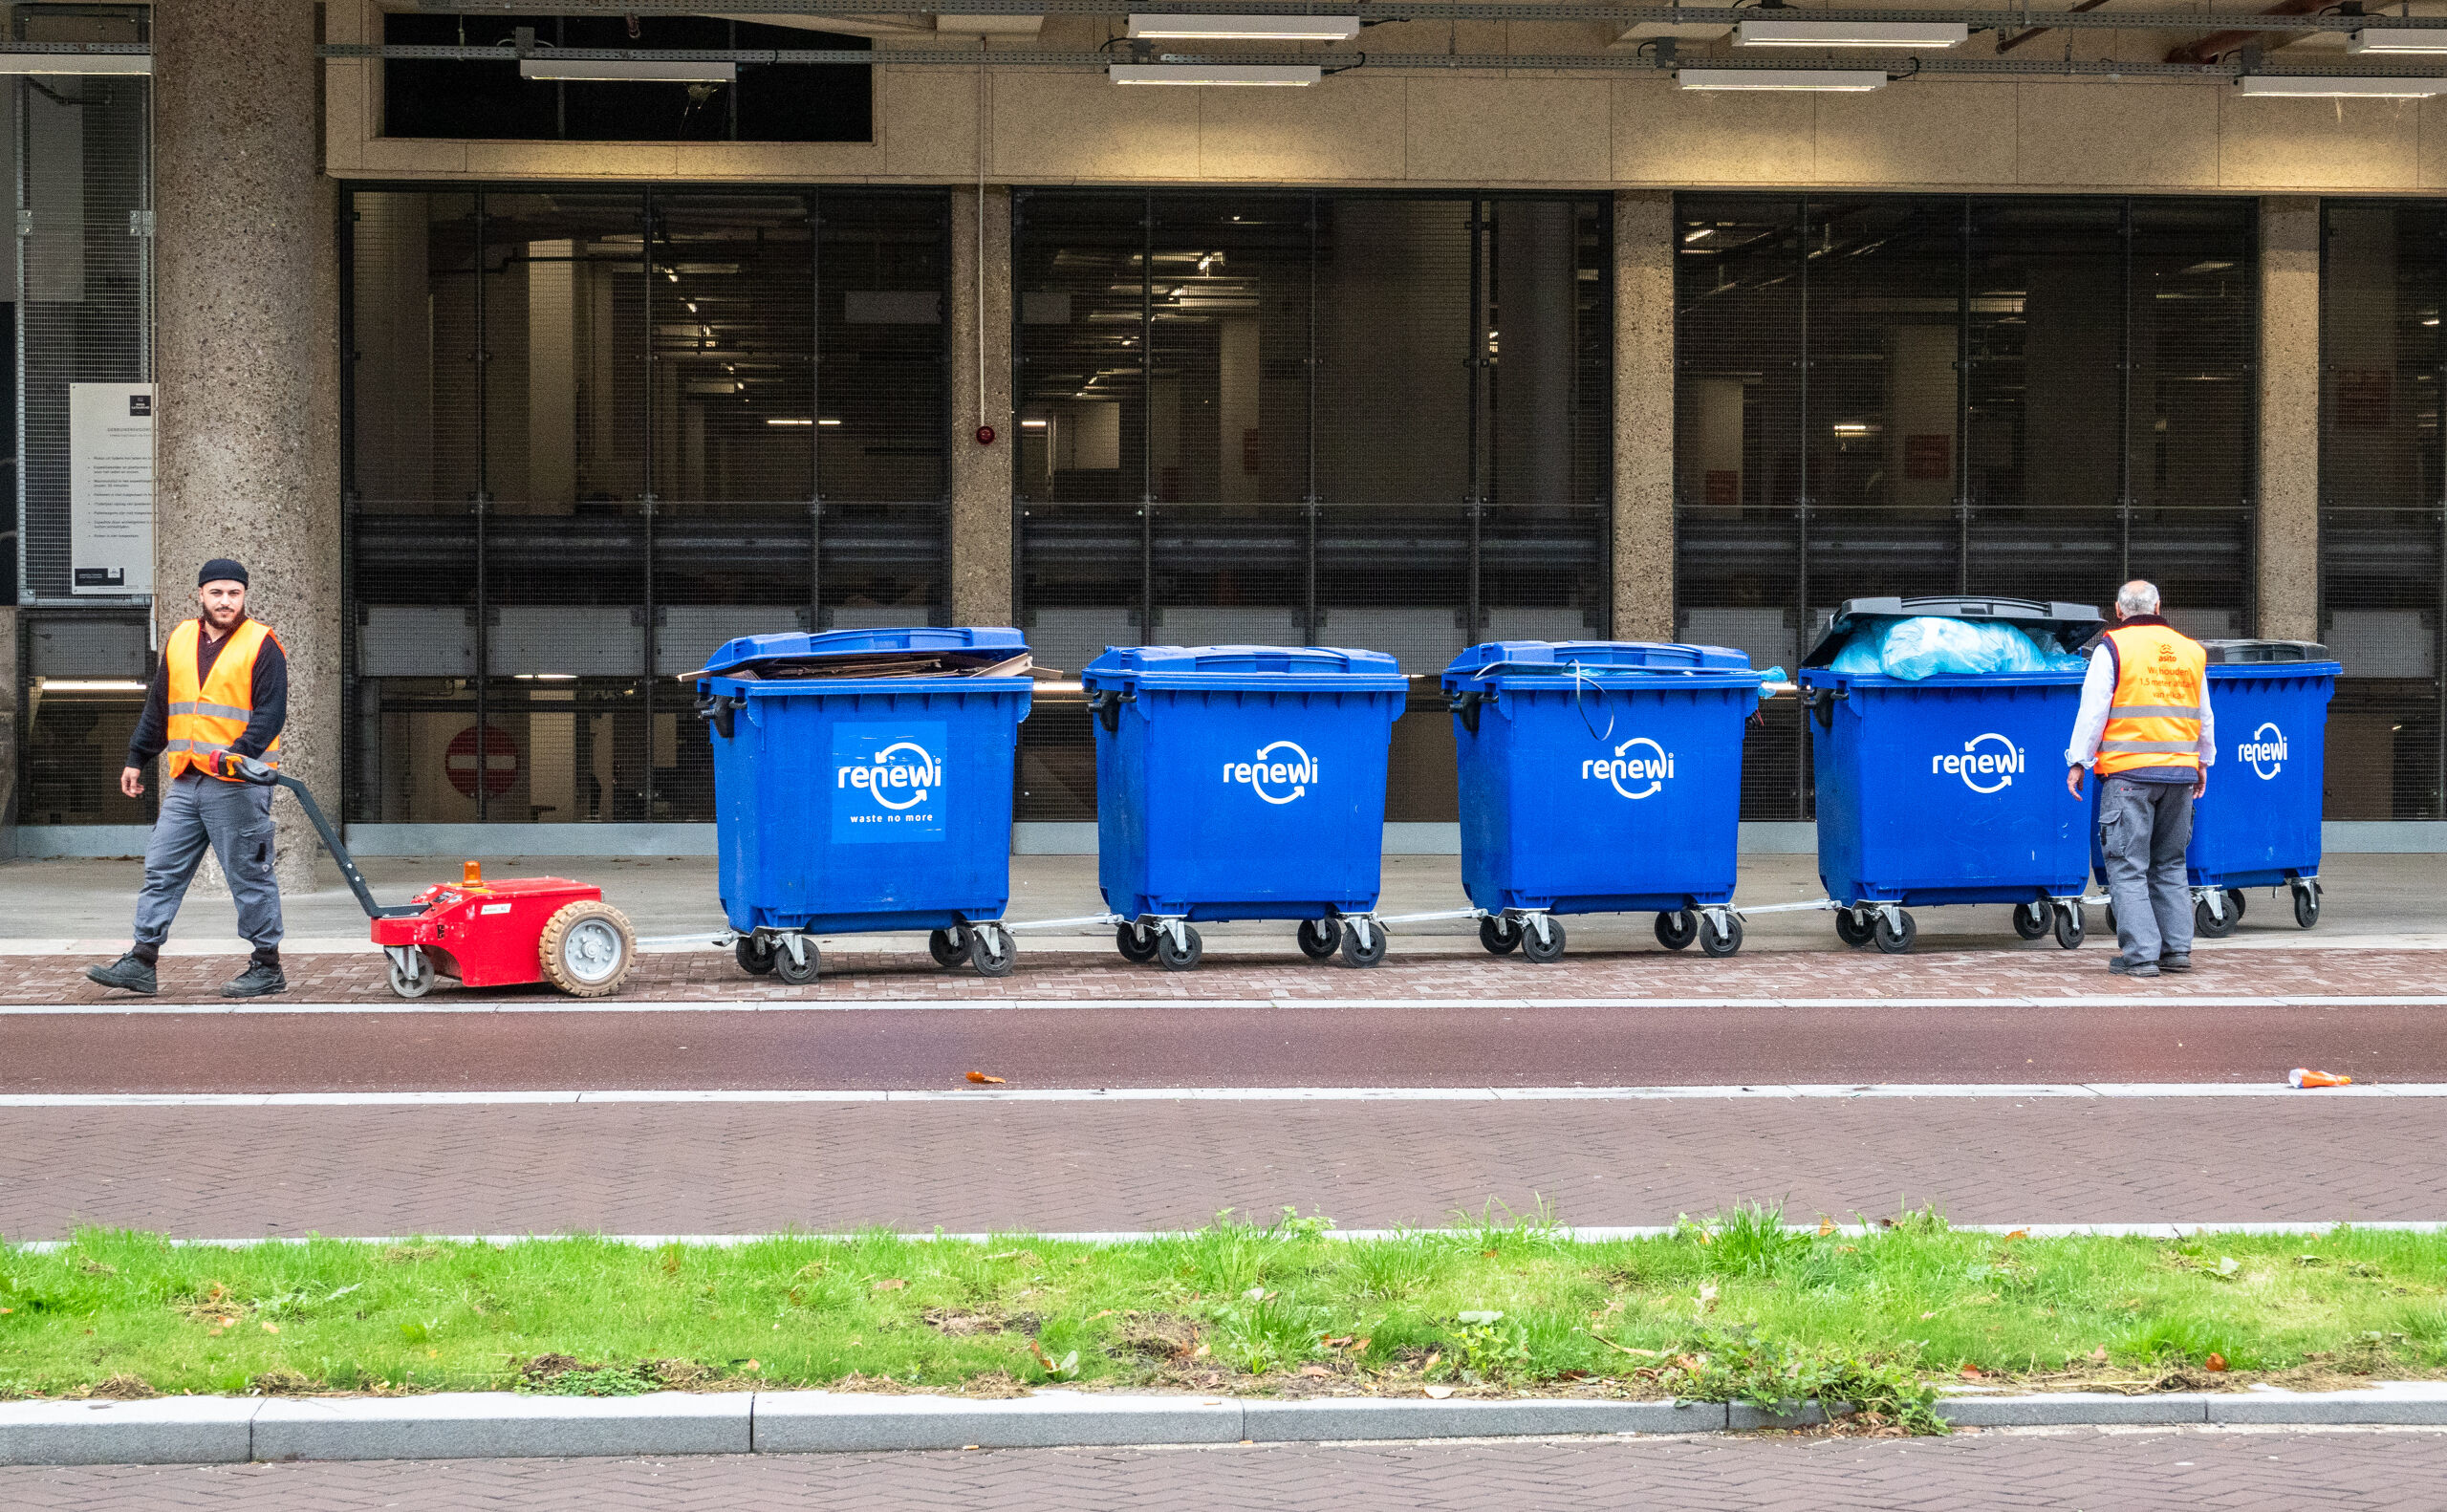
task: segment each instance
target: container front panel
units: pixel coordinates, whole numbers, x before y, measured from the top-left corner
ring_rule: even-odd
[[[733,927],[871,927],[878,917],[914,925],[961,918],[994,918],[1007,901],[1013,758],[1020,696],[1001,693],[864,693],[754,697],[735,715],[732,738],[714,737],[719,875],[725,914]]]
[[[1740,781],[1744,723],[1756,699],[1744,690],[1506,691],[1482,710],[1476,735],[1458,725],[1463,886],[1480,908],[1527,907],[1601,908],[1630,897],[1718,902],[1729,899],[1736,878]]]
[[[2079,704],[2079,678],[2068,675],[2061,683],[1995,685],[1960,682],[1850,686],[1850,697],[1833,704],[1832,728],[1814,726],[1822,880],[1838,902],[1864,898],[1937,902],[1979,900],[1944,895],[1993,893],[1998,898],[2077,894],[2086,878],[2090,808],[2064,789],[2062,760]]]
[[[1387,766],[1392,720],[1403,702],[1398,694],[1142,691],[1121,708],[1116,733],[1098,728],[1100,881],[1109,907],[1117,913],[1180,915],[1198,918],[1311,917],[1331,907],[1353,911],[1373,909],[1379,889]]]
[[[2194,809],[2194,834],[2186,860],[2198,886],[2258,874],[2312,875],[2321,862],[2327,709],[2334,689],[2331,675],[2285,675],[2281,666],[2212,667],[2209,677],[2218,752],[2204,795]]]

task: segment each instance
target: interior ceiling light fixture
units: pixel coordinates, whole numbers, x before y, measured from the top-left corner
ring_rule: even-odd
[[[632,81],[735,84],[738,64],[731,61],[682,61],[573,58],[529,58],[520,62],[520,76],[525,79],[558,81]]]
[[[1890,78],[1883,70],[1820,70],[1709,68],[1682,68],[1677,71],[1677,82],[1685,90],[1717,91],[1785,91],[1866,92],[1885,87]]]
[[[1319,65],[1115,64],[1109,66],[1110,80],[1116,85],[1179,85],[1244,87],[1298,87],[1317,84],[1323,76]]]
[[[1297,41],[1350,41],[1358,35],[1362,26],[1357,16],[1252,15],[1219,14],[1186,15],[1130,13],[1127,33],[1132,39],[1234,39]]]
[[[2447,78],[2245,75],[2237,80],[2241,93],[2249,96],[2307,98],[2421,98],[2447,95]]]
[[[2447,30],[2436,29],[2357,30],[2349,36],[2348,50],[2350,54],[2447,54]]]
[[[1743,20],[1736,28],[1736,46],[1903,48],[1948,48],[1965,43],[1969,33],[1968,24],[1938,22],[1858,22],[1765,18]]]

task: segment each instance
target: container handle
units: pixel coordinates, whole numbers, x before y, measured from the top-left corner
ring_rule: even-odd
[[[713,729],[725,739],[733,737],[735,710],[745,706],[747,701],[744,694],[729,699],[719,693],[709,695],[695,706],[696,714],[709,722]]]
[[[1814,715],[1823,729],[1831,729],[1833,719],[1832,705],[1834,702],[1849,700],[1849,688],[1806,687],[1801,690],[1800,697],[1805,707]]]
[[[1136,702],[1136,695],[1108,689],[1099,689],[1088,699],[1088,707],[1109,734],[1117,734],[1120,705],[1125,702]]]
[[[1458,716],[1464,729],[1474,736],[1478,732],[1481,715],[1481,703],[1492,696],[1474,691],[1455,694],[1448,703],[1449,710]]]

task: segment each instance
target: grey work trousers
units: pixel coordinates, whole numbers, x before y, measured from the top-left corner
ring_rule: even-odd
[[[231,890],[240,934],[253,945],[258,959],[275,959],[283,935],[281,903],[272,865],[271,787],[214,779],[191,768],[166,785],[145,855],[144,875],[135,909],[134,935],[139,948],[149,957],[164,940],[207,845],[217,857]]]
[[[2189,957],[2194,939],[2194,906],[2187,880],[2185,855],[2192,830],[2194,785],[2188,782],[2168,783],[2111,776],[2101,780],[2098,832],[2121,953],[2130,963],[2156,962],[2164,957]]]

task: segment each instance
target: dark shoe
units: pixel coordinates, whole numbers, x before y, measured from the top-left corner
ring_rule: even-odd
[[[249,998],[281,993],[288,989],[285,978],[279,966],[259,961],[250,963],[244,973],[222,986],[222,996],[229,998]]]
[[[2158,964],[2162,972],[2173,973],[2189,972],[2193,967],[2189,955],[2170,955],[2160,957]]]
[[[85,974],[89,980],[108,987],[131,991],[143,995],[155,995],[158,989],[156,970],[152,965],[130,951],[110,965],[88,967]]]
[[[2160,965],[2155,962],[2134,962],[2120,955],[2110,960],[2109,969],[2111,974],[2139,978],[2155,978],[2160,975]]]

